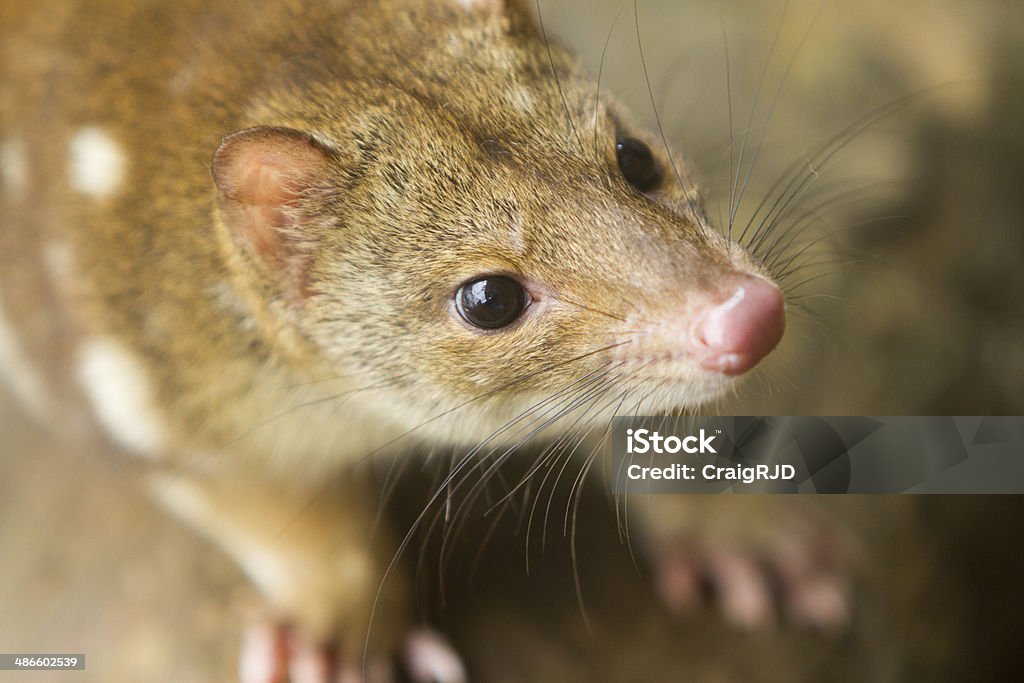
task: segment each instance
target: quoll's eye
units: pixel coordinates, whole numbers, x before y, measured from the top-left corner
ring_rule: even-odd
[[[526,308],[528,303],[528,296],[522,285],[512,278],[498,275],[490,275],[471,280],[460,287],[455,296],[457,310],[462,318],[475,327],[492,330],[505,327],[516,321]]]
[[[617,140],[616,146],[618,165],[625,179],[638,190],[645,193],[656,189],[662,178],[660,167],[651,150],[644,142],[634,138],[621,138]]]

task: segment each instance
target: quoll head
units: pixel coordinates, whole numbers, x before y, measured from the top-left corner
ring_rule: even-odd
[[[225,137],[213,162],[222,232],[240,281],[272,303],[273,313],[307,340],[320,361],[372,389],[358,399],[362,408],[425,435],[459,441],[518,439],[549,420],[598,419],[618,413],[653,413],[698,406],[723,394],[776,347],[785,326],[784,296],[753,259],[707,224],[696,186],[679,154],[668,152],[660,137],[635,126],[625,112],[524,14],[495,0],[425,0],[418,10],[446,20],[426,22],[417,59],[368,70],[361,79],[327,77],[273,94],[271,106],[254,106],[252,126]]]

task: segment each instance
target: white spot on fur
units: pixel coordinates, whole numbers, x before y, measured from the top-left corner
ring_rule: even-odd
[[[0,146],[0,177],[2,177],[4,193],[12,197],[19,197],[23,195],[27,186],[28,174],[27,160],[24,146],[21,141],[13,138],[5,141]]]
[[[107,133],[96,127],[90,126],[81,129],[72,137],[69,150],[69,176],[72,187],[84,195],[97,198],[109,196],[117,190],[123,179],[125,163],[124,156],[115,141]]]
[[[532,94],[522,85],[512,86],[508,93],[509,100],[513,108],[525,115],[530,115],[534,113],[535,107],[535,100]]]
[[[13,326],[8,319],[0,302],[0,378],[9,386],[16,397],[38,419],[45,417],[49,403],[42,378],[28,361],[14,333]]]
[[[148,378],[138,359],[118,343],[104,339],[96,339],[84,344],[79,357],[78,378],[92,404],[96,416],[109,433],[119,444],[137,454],[149,457],[157,456],[165,440],[164,427],[154,407]]]

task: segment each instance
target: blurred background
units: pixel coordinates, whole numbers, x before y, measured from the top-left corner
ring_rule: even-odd
[[[709,215],[718,226],[760,224],[762,200],[787,187],[801,187],[777,230],[800,226],[793,253],[821,237],[789,280],[794,318],[785,344],[729,410],[743,414],[1024,414],[1024,4],[1010,0],[842,0],[820,1],[638,0],[541,0],[546,29],[575,50],[604,87],[628,103],[641,121],[658,125],[703,177]],[[730,629],[712,610],[681,622],[666,617],[617,534],[612,507],[593,484],[582,505],[576,560],[582,598],[578,600],[568,542],[555,523],[544,552],[527,550],[515,524],[472,518],[440,580],[430,545],[418,551],[424,617],[449,631],[478,681],[1008,681],[1024,676],[1018,621],[1023,605],[1024,544],[1015,529],[1024,507],[1019,497],[849,497],[821,502],[861,538],[866,553],[853,630],[840,638],[788,630],[751,634]],[[232,681],[241,625],[258,611],[258,600],[231,562],[170,520],[131,485],[118,462],[61,442],[34,424],[2,393],[0,416],[0,651],[87,652],[87,672],[31,675],[32,681]],[[424,486],[405,481],[409,510],[393,509],[400,529],[418,509]],[[745,185],[742,201],[730,211],[730,195]],[[0,671],[0,681],[26,679]],[[729,511],[742,515],[741,499]]]

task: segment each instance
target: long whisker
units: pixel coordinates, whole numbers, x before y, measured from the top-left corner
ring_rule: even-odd
[[[566,443],[574,438],[574,431],[579,424],[583,422],[596,404],[592,404],[590,408],[578,415],[574,421],[568,426],[566,432],[557,440],[545,448],[535,462],[521,478],[518,484],[507,492],[505,496],[498,501],[499,504],[513,497],[515,493],[532,481],[533,476],[543,465],[551,454],[558,452],[562,452]]]
[[[360,462],[374,456],[417,431],[478,401],[495,395],[512,387],[523,383],[539,375],[630,343],[633,341],[628,339],[623,341],[611,344],[579,355],[569,359],[548,365],[520,376],[499,386],[484,392],[462,402],[453,407],[436,414],[372,450],[358,461]]]
[[[777,86],[763,124],[761,138],[753,156],[746,175],[740,188],[736,200],[736,212],[738,210],[766,140],[768,128],[772,120],[782,91],[800,54],[812,33],[825,4],[825,0],[823,0],[807,28],[795,50]],[[783,12],[783,20],[789,4],[788,0]],[[774,41],[778,41],[779,36],[778,32]],[[780,20],[779,32],[781,32],[782,25]],[[772,52],[776,49],[773,41]]]
[[[763,254],[755,254],[772,270],[775,263],[781,255],[786,253],[793,243],[809,225],[818,220],[825,221],[825,216],[833,212],[843,210],[848,206],[862,203],[871,192],[881,187],[889,188],[894,183],[884,182],[855,188],[837,193],[823,200],[816,205],[807,209],[804,213],[804,217],[795,221],[788,227],[780,232],[774,241],[769,243]],[[774,225],[768,229],[768,233],[774,232]],[[780,255],[771,260],[772,255],[777,253]]]
[[[346,379],[350,379],[354,377],[361,376],[377,371],[376,367],[369,367],[354,372],[318,379],[295,383],[283,386],[282,389],[294,389],[307,386]],[[413,373],[409,372],[398,376],[403,377]]]
[[[625,317],[603,310],[592,307],[567,298],[564,296],[560,296],[559,301],[568,304],[577,308],[613,319],[620,322],[628,322]],[[640,319],[639,322],[650,323],[650,321]]]
[[[530,435],[521,440],[521,442],[507,449],[489,469],[481,477],[468,498],[463,510],[471,509],[481,492],[485,489],[486,485],[502,463],[524,443],[537,434],[543,431],[569,413],[587,403],[598,399],[608,391],[609,382],[589,390],[585,396],[581,397],[547,420]],[[502,508],[504,510],[512,499],[508,498]],[[463,519],[468,518],[468,513],[463,515]]]
[[[771,201],[772,205],[747,244],[751,244],[758,240],[772,216],[781,213],[802,191],[807,185],[820,175],[821,169],[860,134],[881,120],[899,111],[921,97],[934,91],[938,86],[913,93],[876,108],[863,115],[819,145],[809,159],[801,159],[794,162],[771,187],[753,213],[738,241],[744,243],[748,231],[753,225],[758,216]],[[806,166],[810,166],[810,172],[805,180],[800,172]],[[786,188],[780,190],[784,183]]]
[[[493,435],[474,448],[455,465],[442,484],[428,500],[423,510],[413,522],[408,532],[398,546],[394,555],[384,571],[372,604],[370,616],[367,626],[367,635],[364,645],[363,657],[364,665],[367,661],[374,616],[380,601],[386,581],[393,571],[399,558],[408,546],[416,530],[420,527],[428,511],[440,497],[450,483],[454,481],[474,457],[492,439]],[[627,341],[609,345],[577,356],[566,361],[548,366],[548,370],[556,366],[562,366],[615,348],[629,342]],[[471,399],[441,414],[448,414],[457,409],[470,403],[476,399]],[[511,422],[518,422],[528,415],[530,411],[526,411]],[[497,432],[507,431],[508,423]],[[508,384],[513,384],[523,381],[522,377]],[[493,394],[498,390],[493,390],[483,395]],[[526,375],[535,376],[538,370]],[[440,419],[439,415],[430,420]],[[395,438],[388,443],[394,443]]]
[[[406,373],[395,377],[382,380],[370,385],[302,402],[288,408],[272,416],[250,428],[243,433],[225,443],[225,447],[230,446],[250,436],[255,432],[301,409],[320,405],[341,399],[346,400],[361,393],[395,386],[410,373]]]
[[[641,37],[637,2],[634,0],[633,5],[637,42],[646,85],[657,125],[662,142],[677,182],[685,195],[689,209],[694,217],[699,217],[700,213],[695,206],[690,192],[683,181],[663,127],[650,79]],[[704,231],[703,222],[698,220],[697,223]]]
[[[510,446],[504,447],[504,451],[482,474],[464,509],[471,506],[487,481],[496,473],[503,462],[519,448],[578,407],[585,404],[595,392],[602,392],[608,383],[605,379],[609,373],[605,370],[581,386],[575,387],[579,382],[573,382],[573,395],[567,405],[557,406],[553,416],[546,418],[542,416],[532,418],[525,427],[531,431]],[[497,449],[493,449],[483,458],[474,457],[479,453],[480,448],[475,448],[466,457],[476,460],[476,465],[463,475],[462,479],[454,485],[457,490],[474,471],[480,468]],[[532,408],[524,412],[516,421],[528,415],[534,414],[536,410]],[[539,427],[532,427],[539,420],[543,420]],[[542,404],[552,403],[552,398],[548,398]],[[583,397],[578,396],[583,391]]]
[[[559,78],[555,64],[551,47],[543,20],[541,5],[540,0],[535,0],[538,22],[545,45],[552,76],[555,81],[556,87],[560,96],[567,121],[578,144],[581,152],[585,149],[576,126]]]
[[[739,201],[735,193],[739,186],[739,178],[742,171],[744,155],[749,134],[767,75],[768,70],[777,47],[789,5],[789,0],[787,1],[783,8],[779,22],[767,56],[764,61],[764,65],[745,128],[740,148],[739,158],[736,165],[734,178],[730,172],[730,202],[729,211],[728,234],[730,241],[734,221]],[[723,22],[723,40],[725,35],[724,20]],[[730,87],[730,112],[731,110],[731,85]],[[732,125],[730,121],[730,130],[732,130]]]
[[[860,198],[834,197],[805,211],[785,229],[781,231],[779,235],[763,252],[751,252],[766,268],[778,278],[794,262],[810,250],[839,233],[867,225],[901,217],[896,215],[882,216],[851,224],[846,224],[836,227],[828,218],[831,213],[839,212],[849,206],[858,204],[863,200],[864,192],[856,191]],[[831,229],[814,238],[801,240],[806,232],[817,223]]]
[[[719,14],[725,57],[726,83],[728,114],[729,138],[728,154],[729,160],[729,201],[728,224],[728,240],[732,241],[733,209],[735,189],[733,183],[734,153],[734,125],[733,102],[732,74],[730,53],[722,6],[719,4]]]
[[[618,21],[627,5],[623,4],[616,15],[611,27],[609,30],[603,46],[599,66],[596,90],[594,114],[594,129],[593,152],[595,159],[600,159],[600,155],[598,149],[598,141],[599,131],[598,118],[600,113],[601,91],[601,85],[605,60],[609,45]]]
[[[841,226],[830,232],[824,234],[815,239],[809,241],[784,262],[777,265],[773,262],[768,268],[772,273],[778,273],[776,277],[781,283],[793,273],[808,267],[812,264],[797,261],[815,246],[841,232],[846,232],[867,225],[880,222],[885,222],[895,219],[906,218],[905,214],[882,216],[857,223]],[[850,263],[849,259],[840,259],[832,261],[832,263]],[[828,260],[817,265],[829,264]]]

